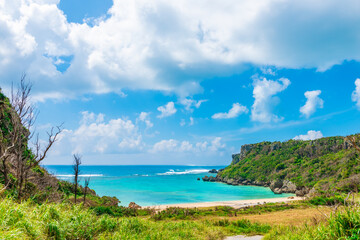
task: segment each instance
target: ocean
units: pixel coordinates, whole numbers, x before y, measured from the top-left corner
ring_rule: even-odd
[[[142,206],[148,206],[168,204],[187,203],[241,200],[271,198],[280,197],[276,195],[268,188],[255,186],[233,186],[222,183],[197,181],[205,176],[216,176],[207,172],[213,168],[219,169],[225,166],[163,166],[153,165],[145,166],[135,165],[127,166],[117,165],[115,166],[80,166],[80,184],[84,183],[85,178],[90,177],[90,182],[89,187],[95,190],[98,195],[103,196],[115,196],[121,201],[120,205],[127,206],[130,202],[134,202]],[[46,165],[45,168],[60,179],[68,181],[73,181],[72,166],[68,165]],[[292,196],[292,194],[282,194],[283,197]]]

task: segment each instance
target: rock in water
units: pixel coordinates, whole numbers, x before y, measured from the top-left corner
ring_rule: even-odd
[[[217,173],[219,172],[215,169],[213,169],[208,172],[210,173]]]

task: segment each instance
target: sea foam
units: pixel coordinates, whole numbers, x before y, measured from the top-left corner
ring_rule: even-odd
[[[162,173],[157,173],[157,175],[175,175],[192,174],[198,174],[202,173],[209,172],[209,169],[197,169],[181,171],[175,171],[172,169],[171,168],[168,172]]]

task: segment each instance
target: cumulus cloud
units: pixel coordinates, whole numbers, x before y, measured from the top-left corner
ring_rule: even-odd
[[[239,116],[240,114],[244,113],[248,113],[248,109],[247,107],[242,105],[238,103],[234,103],[229,111],[225,113],[217,113],[212,116],[213,119],[226,119],[235,118]]]
[[[0,79],[18,79],[20,73],[27,72],[36,86],[34,93],[38,99],[59,98],[71,97],[86,93],[97,93],[120,92],[122,88],[168,91],[185,97],[201,92],[200,82],[209,77],[235,74],[243,63],[250,63],[259,66],[269,66],[295,68],[303,67],[324,70],[344,60],[360,60],[359,34],[356,27],[360,25],[359,0],[343,0],[340,6],[337,1],[245,0],[240,2],[235,0],[192,1],[188,0],[171,1],[131,0],[115,0],[106,18],[95,19],[92,23],[69,23],[64,14],[58,7],[59,0],[44,1],[36,0],[0,1]]]
[[[279,101],[279,99],[273,96],[285,90],[290,84],[290,80],[286,78],[282,78],[278,80],[268,80],[265,78],[261,79],[255,79],[253,83],[254,88],[253,91],[254,102],[252,106],[251,113],[251,117],[252,121],[267,122],[278,121],[283,119],[272,113],[272,109]]]
[[[352,101],[355,102],[356,102],[356,106],[360,109],[360,79],[358,78],[357,80],[356,78],[355,85],[356,86],[355,89],[352,94]]]
[[[323,134],[319,131],[309,130],[306,135],[299,135],[293,138],[295,140],[314,140],[320,138],[324,137],[323,136]]]
[[[142,112],[139,114],[139,118],[138,116],[137,121],[140,121],[145,123],[147,128],[149,128],[153,127],[153,123],[151,121],[149,115],[151,114],[147,112]]]
[[[168,102],[166,105],[158,107],[157,110],[161,112],[161,114],[156,117],[161,118],[162,118],[170,116],[176,113],[177,111],[177,110],[174,105],[174,102]]]
[[[211,142],[205,141],[201,142],[191,143],[188,141],[180,141],[173,139],[166,140],[162,140],[154,144],[152,149],[149,151],[153,153],[168,152],[177,152],[181,153],[188,152],[196,153],[207,152],[218,153],[222,151],[223,151],[226,146],[225,144],[221,142],[221,137],[216,137],[211,140]]]
[[[309,118],[315,112],[317,108],[323,108],[323,104],[325,102],[318,96],[321,94],[321,90],[316,90],[314,91],[306,91],[304,94],[307,100],[305,104],[305,105],[300,108],[300,113],[301,113],[307,118]]]
[[[59,155],[63,154],[82,153],[123,153],[137,151],[141,150],[143,147],[142,136],[139,132],[137,126],[132,121],[120,118],[116,119],[112,119],[108,122],[104,121],[104,114],[97,114],[86,112],[82,112],[82,118],[80,122],[80,126],[74,130],[65,129],[61,134],[58,142],[55,143],[53,152]]]

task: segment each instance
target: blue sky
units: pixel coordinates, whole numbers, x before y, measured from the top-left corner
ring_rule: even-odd
[[[52,126],[64,122],[64,130],[44,164],[72,164],[72,153],[82,154],[84,164],[132,164],[225,165],[231,163],[231,154],[238,152],[242,144],[264,141],[283,141],[291,139],[314,139],[324,136],[345,135],[359,132],[360,101],[360,32],[358,28],[360,21],[358,1],[344,1],[340,7],[336,1],[254,1],[250,0],[198,1],[158,1],[40,0],[6,2],[0,5],[0,87],[8,93],[11,81],[17,80],[24,71],[34,84],[33,101],[40,110],[36,130],[43,133]]]

